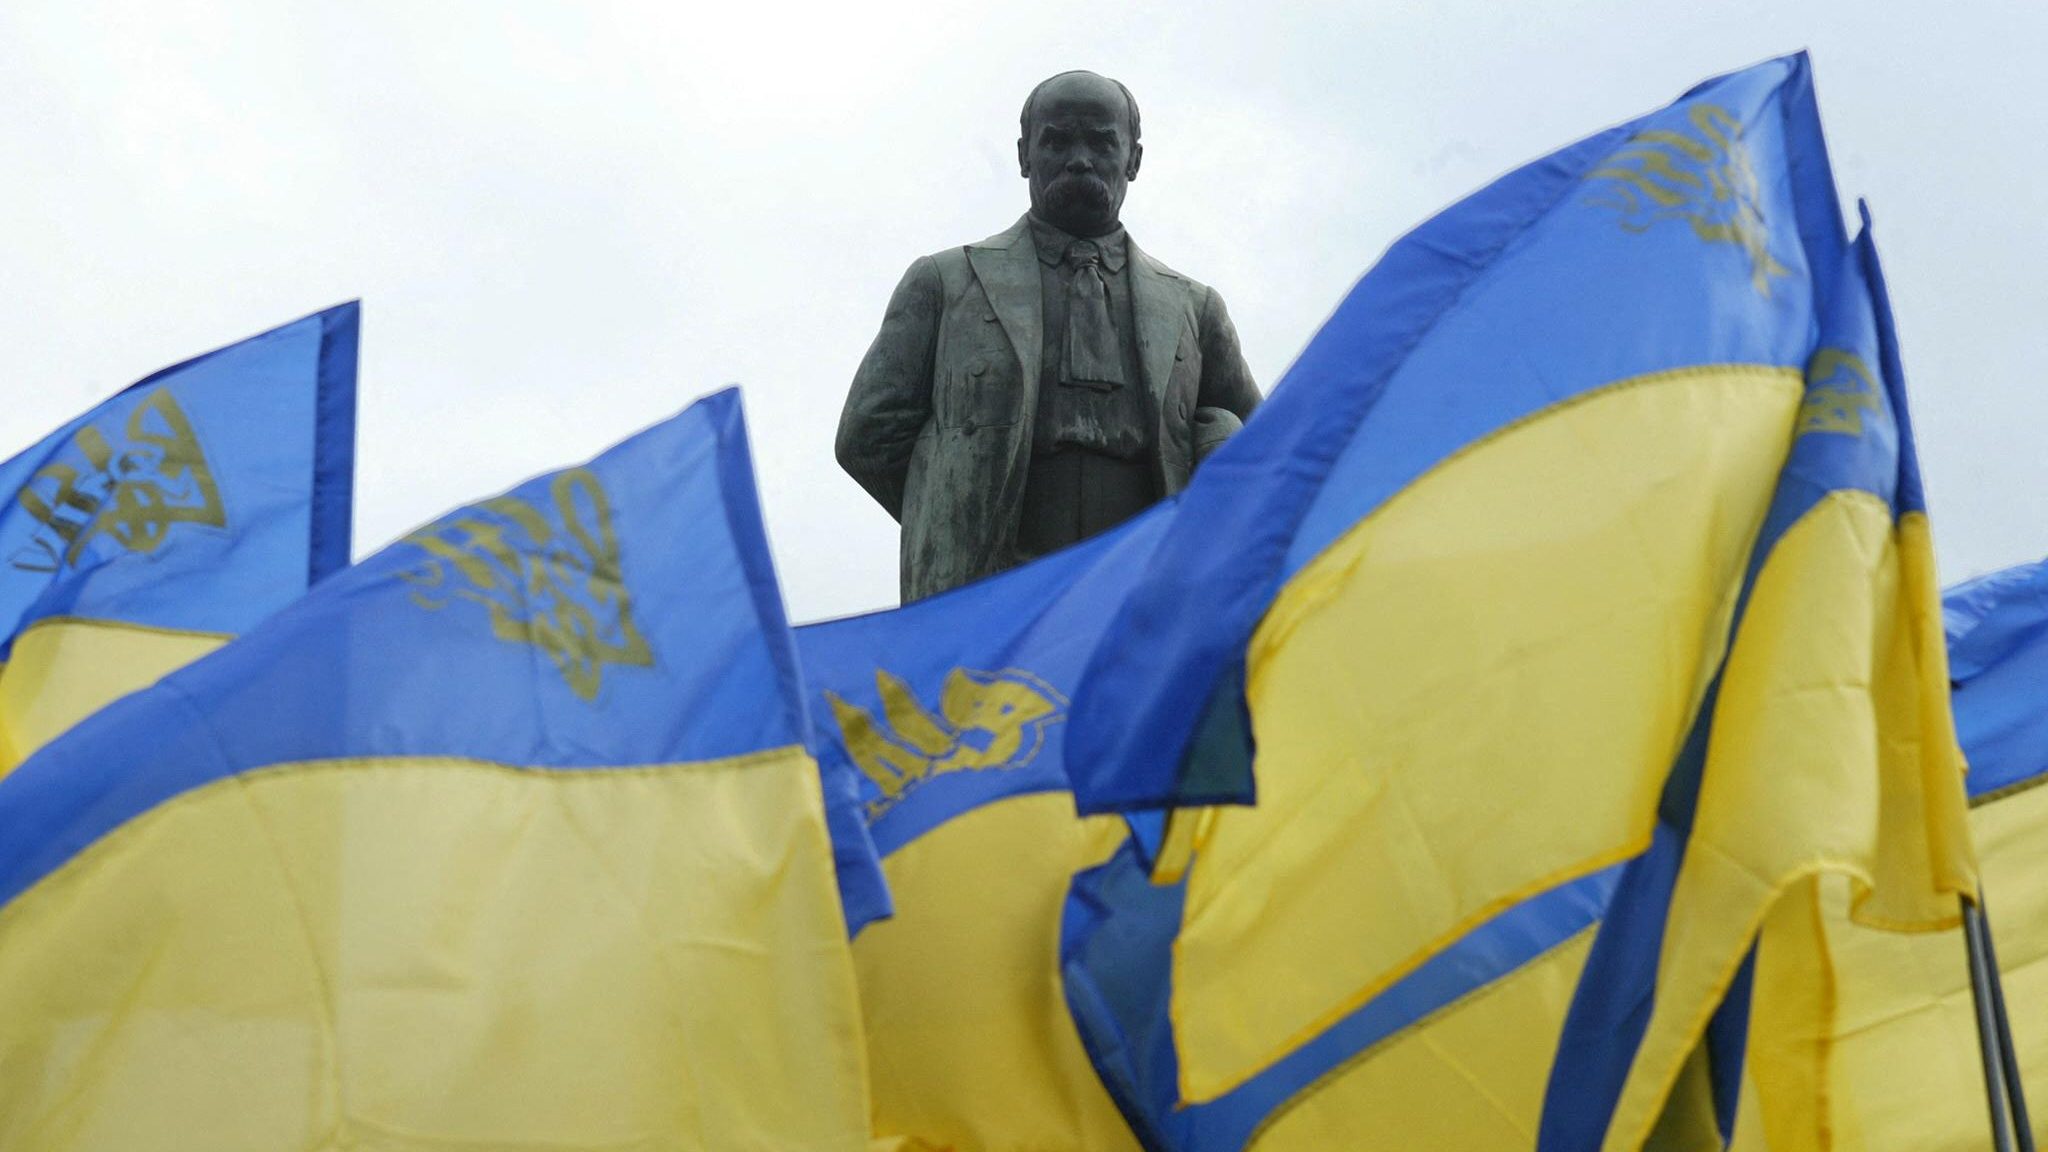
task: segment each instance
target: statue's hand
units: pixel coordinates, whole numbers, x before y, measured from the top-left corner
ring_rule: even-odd
[[[1243,422],[1235,413],[1225,408],[1203,406],[1195,410],[1192,427],[1195,464],[1199,465],[1207,456],[1243,427]]]

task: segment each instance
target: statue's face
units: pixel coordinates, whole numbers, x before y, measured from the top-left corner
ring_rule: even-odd
[[[1115,229],[1128,182],[1136,177],[1143,149],[1132,138],[1128,102],[1116,84],[1093,74],[1062,75],[1044,88],[1033,103],[1026,136],[1018,141],[1020,168],[1029,182],[1033,214],[1074,236],[1098,236]]]

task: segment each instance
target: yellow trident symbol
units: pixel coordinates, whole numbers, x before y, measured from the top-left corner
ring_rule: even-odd
[[[509,643],[528,644],[544,651],[578,697],[588,701],[596,698],[605,665],[653,666],[653,652],[636,624],[620,565],[619,545],[607,496],[595,473],[577,468],[556,475],[551,488],[560,534],[543,511],[515,497],[489,499],[405,538],[430,554],[427,564],[400,577],[416,586],[411,599],[428,610],[440,610],[457,597],[486,606],[494,637]],[[449,583],[451,570],[464,584],[436,594]]]
[[[1748,256],[1754,288],[1768,298],[1771,278],[1790,275],[1769,251],[1770,232],[1763,211],[1759,183],[1740,122],[1725,108],[1703,103],[1689,109],[1693,133],[1654,129],[1635,134],[1586,179],[1609,181],[1610,194],[1594,201],[1622,211],[1624,229],[1639,233],[1666,219],[1684,220],[1702,241],[1739,245]]]
[[[51,572],[78,563],[88,545],[105,537],[129,552],[151,552],[161,545],[174,525],[184,523],[224,528],[228,520],[219,490],[190,421],[167,389],[158,389],[132,411],[117,445],[95,426],[80,427],[72,441],[88,468],[58,461],[41,467],[16,496],[22,508],[43,525],[43,530],[11,561],[19,569]]]
[[[1861,436],[1864,414],[1880,412],[1876,382],[1868,365],[1860,358],[1842,349],[1824,348],[1817,351],[1809,362],[1806,374],[1807,390],[1797,417],[1796,432],[1800,435],[1817,432]]]
[[[903,679],[877,669],[876,680],[883,707],[880,723],[867,710],[831,692],[826,693],[847,748],[856,765],[881,790],[882,800],[870,805],[870,817],[879,815],[914,787],[934,776],[957,771],[1019,768],[1031,762],[1042,748],[1047,726],[1064,718],[1065,697],[1036,677],[1016,669],[994,673],[956,668],[949,673],[940,694],[938,715],[926,709]]]

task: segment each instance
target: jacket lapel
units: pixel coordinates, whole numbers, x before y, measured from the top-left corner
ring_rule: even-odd
[[[1131,241],[1127,239],[1128,262],[1132,286],[1132,301],[1136,320],[1138,356],[1149,392],[1162,411],[1180,337],[1186,325],[1187,297],[1186,281],[1163,271]]]
[[[1034,248],[1029,239],[1027,218],[1021,218],[1009,230],[967,248],[967,257],[991,305],[1022,365],[1022,383],[1027,399],[1037,393],[1043,338],[1043,306],[1039,266]]]

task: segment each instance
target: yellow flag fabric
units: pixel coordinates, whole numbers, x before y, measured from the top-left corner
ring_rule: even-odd
[[[1812,929],[1812,879],[1829,871],[1855,878],[1861,914],[1878,927],[1930,931],[1956,923],[1958,895],[1973,890],[1968,835],[1943,822],[1942,808],[1961,805],[1961,766],[1943,704],[1930,716],[1918,707],[1922,684],[1947,686],[1939,642],[1928,648],[1928,631],[1939,637],[1937,592],[1928,581],[1901,581],[1889,507],[1864,492],[1829,497],[1786,533],[1765,566],[1729,661],[1691,842],[1673,894],[1658,980],[1658,999],[1637,1061],[1666,1070],[1664,1082],[1643,1075],[1621,1101],[1607,1147],[1635,1147],[1654,1121],[1675,1071],[1698,1038],[1750,944],[1781,896],[1796,896],[1772,936]],[[1815,1121],[1819,1096],[1799,1061],[1790,1060],[1754,1069],[1767,1117],[1780,1097]],[[1790,983],[1805,995],[1824,996],[1827,973],[1814,966]],[[1759,951],[1766,966],[1776,961],[1768,936]],[[1909,884],[1904,876],[1917,859],[1924,878]]]
[[[591,461],[456,511],[331,578],[231,645],[92,715],[0,782],[0,1148],[38,1152],[149,1149],[201,1152],[461,1148],[861,1151],[869,1140],[865,1061],[853,962],[795,653],[761,528],[736,393],[717,394]]]
[[[108,703],[214,651],[228,640],[223,636],[148,628],[119,622],[57,618],[38,621],[15,638],[9,660],[0,669],[0,772],[7,770]]]
[[[1983,1148],[1989,1139],[1986,1092],[1964,942],[1960,930],[1908,936],[1874,930],[1854,918],[1851,882],[1831,877],[1805,901],[1791,931],[1775,911],[1763,934],[1750,1045],[1752,1077],[1765,1089],[1803,1075],[1818,1082],[1818,1116],[1803,1121],[1805,1132],[1823,1125],[1837,1147],[1930,1150]],[[2048,787],[2048,712],[2042,690],[2048,668],[2048,563],[2036,563],[1981,577],[1952,591],[1946,599],[1954,709],[1961,744],[1969,760],[1970,824],[1977,848],[2018,1060],[2039,1139],[2048,1137],[2042,1106],[2048,1090],[2048,936]],[[1800,1117],[1784,1103],[1788,1094],[1753,1090],[1760,1107],[1741,1113],[1737,1147],[1782,1149],[1809,1146],[1784,1130]],[[1766,977],[1774,967],[1787,975],[1775,984]]]
[[[392,758],[278,766],[192,791],[123,826],[0,913],[0,1145],[12,1149],[560,1148],[859,1149],[865,1123],[854,994],[826,843],[816,763],[799,748],[746,757],[609,772],[533,772],[467,760]]]
[[[1831,887],[1819,918],[1819,940],[1795,941],[1800,964],[1833,970],[1820,1029],[1809,1022],[1821,1009],[1792,1007],[1753,1025],[1752,1049],[1806,1057],[1826,1076],[1825,1115],[1838,1147],[1927,1152],[1985,1148],[1989,1140],[1986,1091],[1961,930],[1906,936],[1877,931],[1853,921],[1845,884]],[[2048,1088],[2048,961],[2048,788],[2035,787],[1985,802],[1971,811],[2018,1058],[2039,1139],[2048,1138],[2042,1110]],[[1773,943],[1767,935],[1759,962]],[[1768,1006],[1759,989],[1758,1011]],[[1770,1148],[1800,1147],[1780,1141]]]
[[[1503,978],[1480,987],[1425,1021],[1361,1052],[1275,1110],[1244,1146],[1257,1152],[1318,1152],[1325,1149],[1371,1146],[1377,1134],[1400,1133],[1404,1148],[1532,1148],[1558,1032],[1592,939],[1589,929]]]
[[[1076,819],[1070,795],[1062,791],[1011,797],[959,815],[898,848],[882,861],[896,908],[895,918],[867,926],[854,943],[872,1084],[875,1132],[960,1151],[1044,1149],[1137,1150],[1138,1144],[1099,1081],[1069,1017],[1059,971],[1061,911],[1071,876],[1102,861],[1125,836],[1122,822],[1113,818]]]

